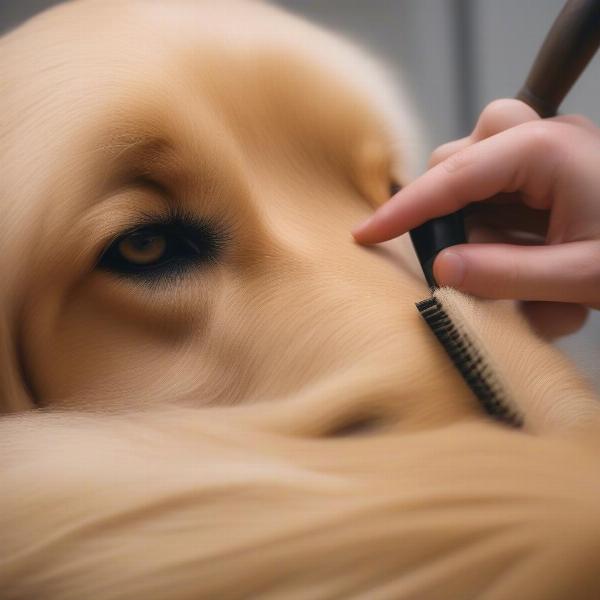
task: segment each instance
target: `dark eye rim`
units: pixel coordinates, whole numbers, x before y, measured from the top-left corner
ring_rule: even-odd
[[[167,277],[176,278],[197,267],[216,264],[219,260],[228,237],[225,231],[210,220],[178,214],[163,218],[145,217],[138,223],[112,239],[100,255],[96,263],[97,269],[131,279],[153,281]],[[119,246],[126,238],[134,234],[138,234],[147,230],[151,235],[164,235],[166,243],[165,254],[157,261],[147,264],[136,264],[128,261],[120,253]]]
[[[393,179],[390,183],[389,193],[390,191],[390,197],[393,196],[403,189],[403,185],[398,182],[394,180]]]

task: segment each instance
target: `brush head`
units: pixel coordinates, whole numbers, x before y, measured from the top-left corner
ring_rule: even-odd
[[[432,296],[416,304],[417,309],[448,355],[460,373],[466,383],[473,392],[486,412],[497,420],[516,428],[522,427],[523,420],[519,413],[511,407],[505,396],[501,386],[497,382],[491,369],[466,333],[459,330],[445,310],[442,304],[436,297]]]

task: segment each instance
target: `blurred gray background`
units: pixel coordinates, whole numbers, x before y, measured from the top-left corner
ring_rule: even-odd
[[[425,164],[427,154],[440,143],[465,135],[470,131],[480,110],[493,98],[513,96],[520,87],[547,31],[563,4],[562,0],[398,0],[275,0],[278,4],[345,34],[378,56],[394,70],[402,73],[409,86],[410,94],[425,127],[425,151],[420,164]],[[559,343],[589,374],[600,390],[600,313],[595,312],[582,332]],[[589,67],[563,106],[564,112],[581,112],[600,124],[600,55]],[[58,2],[54,0],[0,0],[0,32],[12,27],[33,14]]]

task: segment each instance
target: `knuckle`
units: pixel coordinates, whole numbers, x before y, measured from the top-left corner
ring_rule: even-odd
[[[476,128],[476,131],[479,138],[484,138],[509,128],[523,122],[531,120],[535,118],[535,114],[530,107],[518,100],[505,98],[492,101],[486,106],[482,112]]]
[[[514,110],[520,104],[517,100],[507,98],[497,99],[489,103],[482,112],[482,119],[492,119],[500,115],[504,115],[507,111]]]
[[[442,151],[443,146],[439,146],[441,147],[436,148],[431,154],[429,158],[428,164],[429,168],[434,166],[443,160],[444,155]]]
[[[521,125],[519,137],[521,161],[516,173],[512,186],[514,190],[521,190],[525,195],[527,204],[533,208],[548,208],[548,202],[563,174],[569,158],[570,149],[565,140],[565,124],[558,123],[547,120],[538,120]]]
[[[435,166],[457,152],[473,143],[472,139],[468,136],[438,146],[432,153],[429,160],[429,166],[431,167]]]
[[[499,129],[499,124],[504,120],[503,115],[509,110],[510,100],[506,99],[498,99],[489,103],[483,110],[477,123],[475,131],[478,138],[483,138],[488,136]]]
[[[473,145],[462,149],[451,155],[444,160],[440,164],[448,174],[454,174],[473,164],[477,159],[479,152],[477,145]]]
[[[597,128],[596,124],[592,120],[585,116],[580,114],[571,114],[564,116],[563,121],[571,124],[577,127],[588,130],[596,130]]]
[[[430,157],[429,162],[430,166],[434,166],[442,161],[451,154],[451,150],[449,147],[452,143],[447,143],[437,147],[432,153]]]
[[[561,135],[561,127],[556,123],[552,123],[548,121],[536,121],[522,125],[526,138],[526,142],[529,150],[542,153],[546,155],[555,153],[560,150],[562,145],[560,141]]]

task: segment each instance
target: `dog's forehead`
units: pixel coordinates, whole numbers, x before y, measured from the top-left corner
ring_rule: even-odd
[[[85,0],[64,5],[40,16],[0,41],[1,111],[10,117],[0,124],[0,134],[7,142],[0,150],[7,160],[0,160],[0,173],[7,198],[26,198],[30,206],[50,204],[48,189],[72,190],[88,153],[102,154],[108,147],[113,155],[133,146],[154,150],[172,142],[181,146],[181,139],[215,145],[215,141],[234,139],[236,131],[265,144],[269,137],[290,141],[315,139],[315,160],[330,151],[336,158],[357,139],[372,134],[390,140],[398,130],[406,137],[406,114],[402,106],[385,104],[392,99],[386,80],[371,61],[339,39],[299,19],[261,2],[184,0]],[[196,161],[201,152],[187,153]],[[340,136],[346,136],[348,144],[339,143]],[[223,154],[213,153],[215,164]],[[397,115],[405,118],[400,124],[394,120]],[[18,152],[20,161],[10,160]]]
[[[382,105],[390,100],[389,90],[374,66],[342,41],[297,18],[260,2],[229,0],[217,2],[185,0],[156,1],[142,0],[89,0],[61,6],[41,16],[10,35],[0,43],[0,63],[4,74],[3,95],[4,113],[19,111],[21,124],[29,119],[62,122],[72,128],[108,105],[118,115],[132,104],[131,111],[149,114],[138,105],[170,105],[174,111],[180,97],[197,94],[198,103],[209,98],[223,111],[228,106],[242,119],[245,111],[256,116],[258,111],[272,106],[316,109],[334,120],[337,111],[356,110],[356,118],[344,120],[345,124],[361,124],[368,113],[383,114]],[[386,117],[401,114],[402,110],[387,110]]]

